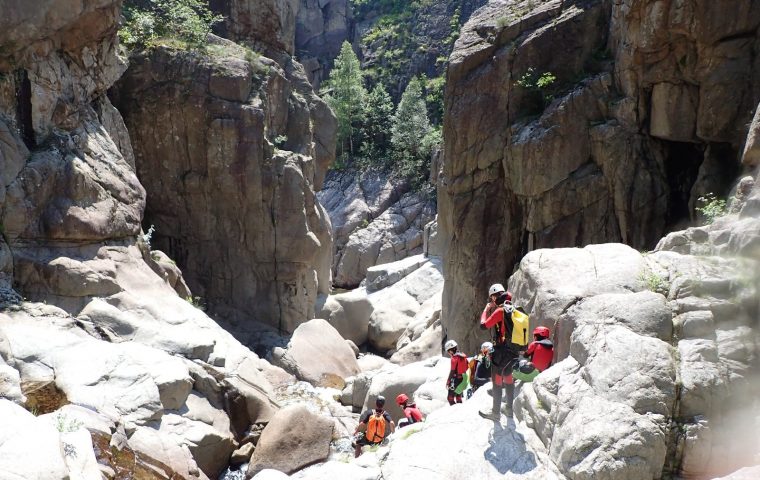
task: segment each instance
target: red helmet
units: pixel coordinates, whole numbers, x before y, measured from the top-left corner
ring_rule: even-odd
[[[547,327],[543,326],[539,326],[534,329],[533,334],[548,338],[550,335],[550,331]]]
[[[396,398],[396,402],[398,405],[402,405],[407,402],[409,401],[409,399],[407,395],[402,393],[403,394],[399,394]]]

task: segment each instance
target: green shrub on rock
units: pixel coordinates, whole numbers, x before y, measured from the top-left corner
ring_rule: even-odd
[[[120,42],[131,49],[145,47],[157,39],[175,39],[184,42],[188,48],[197,48],[204,45],[213,25],[222,20],[222,16],[213,14],[209,9],[207,3],[200,0],[127,0],[124,4],[123,12],[124,21],[119,31]]]

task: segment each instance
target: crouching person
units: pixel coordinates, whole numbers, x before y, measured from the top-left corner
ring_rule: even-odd
[[[388,434],[393,433],[395,426],[389,413],[384,410],[385,400],[384,396],[378,396],[376,400],[376,405],[374,409],[370,409],[366,411],[361,415],[359,424],[354,433],[354,438],[355,458],[361,455],[363,446],[372,445],[379,445],[385,438]]]
[[[408,395],[402,393],[397,396],[396,403],[402,408],[405,418],[401,419],[398,424],[398,428],[402,428],[409,425],[419,422],[423,420],[423,416],[419,409],[417,408],[415,403],[409,401]]]

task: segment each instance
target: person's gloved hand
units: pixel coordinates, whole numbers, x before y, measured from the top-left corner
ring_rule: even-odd
[[[487,327],[482,323],[480,323],[479,326],[481,330],[487,330]]]
[[[514,308],[512,304],[506,304],[505,303],[504,308],[505,313],[510,314],[514,311]]]

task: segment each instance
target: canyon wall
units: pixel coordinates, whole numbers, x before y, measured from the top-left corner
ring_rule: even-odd
[[[447,242],[443,320],[448,335],[473,349],[483,335],[473,326],[485,302],[488,284],[504,281],[525,253],[543,247],[577,246],[610,241],[623,242],[637,249],[652,248],[663,234],[695,218],[696,199],[709,192],[724,197],[741,169],[739,156],[760,91],[755,57],[760,6],[750,1],[732,1],[720,6],[708,1],[509,1],[493,0],[476,12],[463,29],[450,58],[446,88],[444,130],[446,160],[439,192],[439,225]]]
[[[133,54],[130,66],[112,94],[130,131],[137,172],[148,194],[144,226],[155,225],[152,244],[166,251],[182,269],[191,289],[218,318],[226,320],[235,331],[245,332],[248,320],[255,320],[288,331],[314,316],[316,295],[329,293],[332,250],[330,221],[315,195],[335,154],[335,122],[332,112],[314,93],[301,65],[292,58],[295,9],[287,2],[270,2],[271,15],[263,16],[258,13],[259,2],[231,2],[228,23],[235,38],[260,51],[214,36],[204,52],[189,52],[166,45]]]

